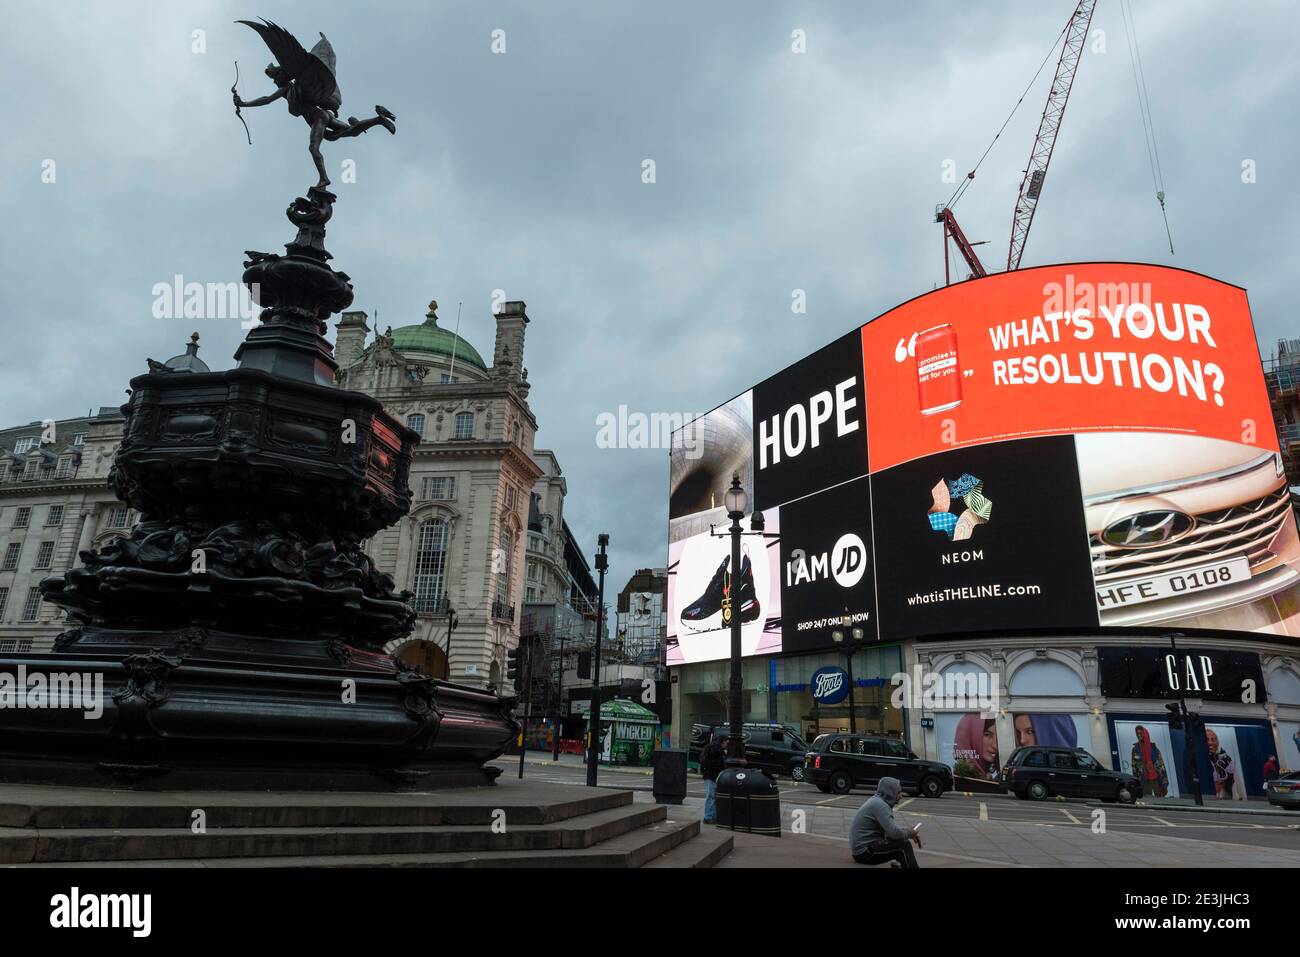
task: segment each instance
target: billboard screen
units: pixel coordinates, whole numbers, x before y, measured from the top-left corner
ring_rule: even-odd
[[[1300,635],[1300,548],[1245,291],[1192,272],[1143,264],[1095,263],[1031,268],[949,286],[902,304],[675,432],[671,458],[669,561],[669,664],[713,660],[729,656],[728,614],[740,616],[745,655],[825,648],[844,620],[880,640],[1005,629],[1173,626]],[[746,517],[741,566],[732,573],[722,496],[736,472],[761,520]]]

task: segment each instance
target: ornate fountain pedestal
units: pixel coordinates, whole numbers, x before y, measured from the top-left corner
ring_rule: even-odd
[[[323,239],[334,196],[315,188],[287,210],[299,232],[284,256],[249,252],[244,278],[264,312],[236,354],[240,366],[225,372],[175,372],[162,367],[132,380],[124,433],[109,480],[118,497],[143,516],[129,536],[81,556],[84,565],[40,583],[45,599],[67,609],[70,624],[49,656],[0,656],[0,680],[7,673],[63,675],[66,687],[101,681],[103,713],[95,718],[76,708],[0,708],[0,780],[161,788],[408,790],[491,782],[499,771],[485,767],[518,732],[511,699],[411,672],[380,651],[386,642],[410,633],[414,621],[409,592],[394,592],[392,579],[375,569],[360,544],[410,509],[409,468],[416,435],[387,414],[376,399],[334,387],[332,349],[323,337],[327,317],[351,304],[349,277],[330,268]]]

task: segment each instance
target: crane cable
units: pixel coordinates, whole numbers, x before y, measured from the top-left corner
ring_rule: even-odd
[[[1149,101],[1149,94],[1141,61],[1135,21],[1129,0],[1120,0],[1121,11],[1135,84],[1150,168],[1165,227],[1171,255],[1175,252],[1167,216],[1163,174],[1159,157]]]
[[[951,209],[955,204],[975,177],[976,172],[995,144],[1002,133],[1008,125],[1065,35],[1073,20],[1067,22],[1058,35],[1027,86],[1020,96],[1007,118],[997,132],[975,166],[958,186],[946,206]]]

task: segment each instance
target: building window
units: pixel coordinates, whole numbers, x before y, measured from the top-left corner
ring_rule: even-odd
[[[31,507],[17,507],[15,514],[13,528],[25,528],[29,526],[31,511]]]
[[[82,446],[85,444],[86,432],[79,432],[73,434],[72,443],[75,446]]]
[[[64,479],[72,477],[74,473],[74,461],[72,456],[64,456],[59,458],[56,477],[58,479]]]
[[[513,545],[513,538],[508,528],[502,527],[499,538],[499,551],[493,564],[498,568],[497,599],[504,604],[508,604],[510,600],[510,593]]]
[[[455,476],[427,476],[422,479],[422,499],[436,501],[455,499]]]
[[[415,608],[417,612],[435,612],[444,592],[448,525],[442,518],[420,524],[415,569]]]
[[[515,422],[512,432],[514,444],[519,445],[521,444],[521,428],[519,424]]]
[[[9,595],[9,587],[0,587],[0,620],[3,619],[6,608]]]
[[[25,462],[22,478],[25,482],[35,480],[38,466],[38,459],[32,458]]]
[[[0,566],[0,570],[7,571],[15,570],[18,566],[20,556],[22,547],[22,543],[12,543],[7,546],[2,566]]]
[[[128,508],[124,507],[117,507],[112,510],[108,524],[108,528],[127,528]]]
[[[32,649],[32,639],[7,639],[5,640],[0,640],[0,654],[19,653],[29,653]]]
[[[507,484],[505,488],[505,506],[507,510],[513,512],[517,504],[517,492],[514,486]]]
[[[540,576],[540,569],[537,563],[533,562],[528,562],[527,578],[532,581],[537,581]]]
[[[422,414],[410,414],[407,418],[407,427],[416,432],[422,437],[424,436],[425,422],[425,416]]]
[[[451,384],[459,381],[459,377],[455,377],[446,373],[441,373],[441,384]]]
[[[39,437],[25,437],[17,439],[14,449],[15,455],[22,455],[39,445]]]
[[[533,602],[537,600],[536,589],[530,586],[526,590],[526,600],[529,602]]]
[[[455,432],[455,439],[460,440],[472,439],[474,436],[474,417],[473,413],[467,412],[457,413],[456,419]]]
[[[64,512],[64,505],[51,505],[48,510],[46,526],[58,526],[62,524]]]
[[[39,569],[47,569],[51,567],[55,543],[50,541],[40,543],[36,560],[33,567]]]
[[[25,622],[32,622],[37,620],[42,601],[40,591],[38,587],[31,587],[28,591],[22,614],[21,620]]]
[[[8,462],[0,463],[0,482],[7,481],[8,477],[9,466]]]

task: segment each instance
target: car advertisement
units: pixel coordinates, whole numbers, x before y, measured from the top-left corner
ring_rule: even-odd
[[[727,656],[730,643],[704,649],[693,626],[731,591],[723,491],[738,474],[763,529],[744,523],[750,564],[737,569],[736,598],[762,636],[745,643],[754,653],[826,647],[843,626],[880,640],[994,630],[1152,625],[1300,635],[1300,548],[1245,290],[1192,272],[1142,264],[1092,263],[1031,268],[952,285],[897,306],[674,434],[670,499],[669,664]],[[768,554],[765,584],[756,579],[755,548]],[[711,571],[693,553],[717,554]],[[767,593],[761,612],[753,607],[761,586]],[[691,545],[705,535],[720,546]]]

